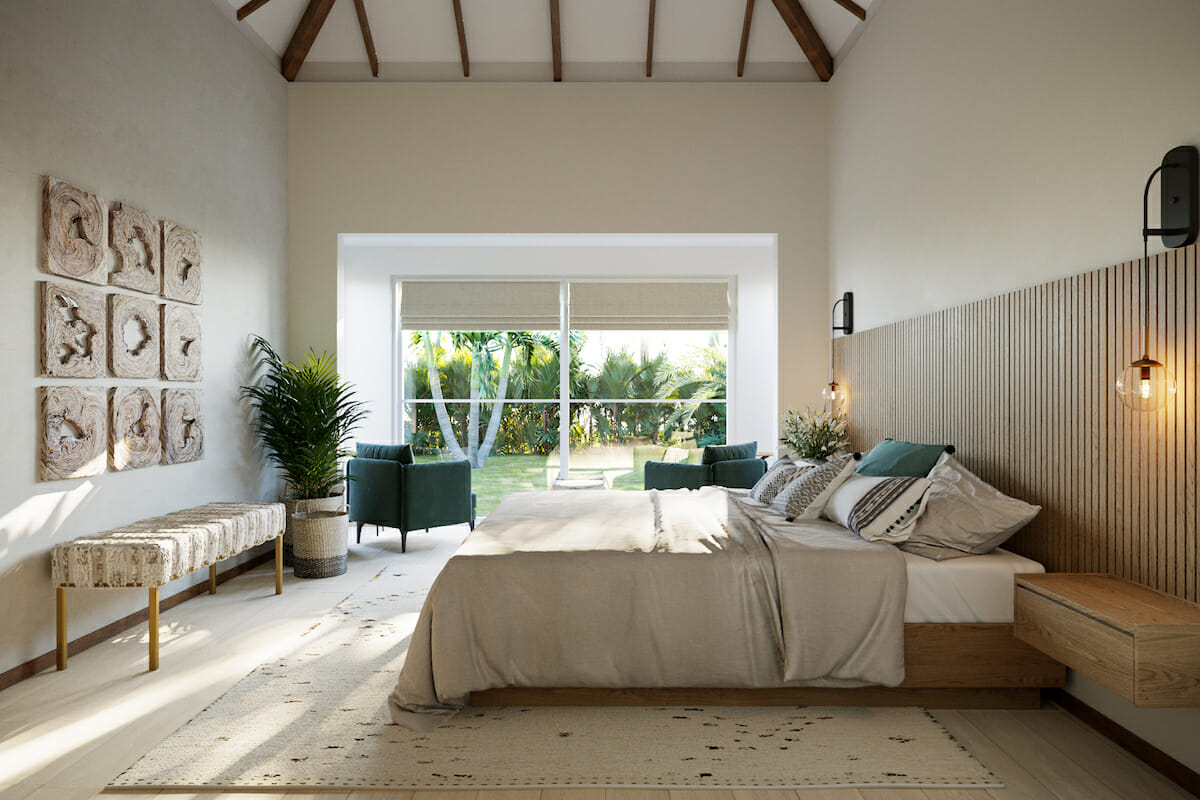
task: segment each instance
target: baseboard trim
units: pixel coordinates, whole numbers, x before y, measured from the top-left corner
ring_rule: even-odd
[[[1124,749],[1196,797],[1200,798],[1200,774],[1159,749],[1064,690],[1056,689],[1047,691],[1047,700],[1074,716]]]
[[[147,607],[117,620],[103,627],[69,642],[68,647],[68,656],[74,656],[122,632],[148,621],[150,611]],[[52,650],[33,659],[8,670],[0,674],[0,692],[55,665],[56,661],[56,651]],[[217,584],[222,584],[254,568],[274,560],[274,548],[217,574]],[[160,611],[165,611],[179,605],[187,600],[208,592],[208,580],[206,574],[204,580],[160,601]]]

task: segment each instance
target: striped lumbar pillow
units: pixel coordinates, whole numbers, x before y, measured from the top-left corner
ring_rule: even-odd
[[[785,455],[777,460],[755,484],[749,492],[749,498],[769,505],[783,488],[800,474],[812,467],[805,465],[798,465]]]
[[[914,524],[925,508],[931,484],[929,479],[912,477],[875,477],[854,475],[841,484],[825,506],[824,513],[825,517],[853,531],[869,541],[902,542],[908,539]]]
[[[843,456],[804,472],[787,484],[771,503],[772,510],[784,516],[790,521],[797,519],[818,519],[827,501],[840,484],[851,475],[856,464],[856,454]]]

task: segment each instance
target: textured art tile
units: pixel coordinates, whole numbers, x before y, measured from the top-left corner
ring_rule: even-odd
[[[161,269],[162,262],[161,253],[162,242],[159,222],[145,211],[117,203],[110,213],[109,242],[116,255],[116,270],[107,277],[111,284],[138,291],[158,295],[161,291],[162,278]]]
[[[107,284],[107,259],[105,247],[105,216],[98,196],[49,176],[45,182],[43,208],[43,225],[44,237],[42,266],[45,271],[96,284]]]
[[[148,390],[141,387],[120,387],[110,390],[110,441],[109,466],[116,471],[140,468],[161,463],[162,437],[160,407],[157,397]]]
[[[114,294],[109,296],[109,364],[112,376],[124,378],[158,378],[160,370],[160,315],[158,304],[151,299]]]
[[[194,304],[201,303],[201,286],[202,274],[200,250],[201,246],[200,234],[164,220],[162,229],[163,243],[163,298]]]
[[[200,406],[201,393],[197,390],[187,389],[165,389],[162,394],[162,408],[163,460],[167,465],[198,460],[203,455],[203,421]]]
[[[105,295],[99,290],[50,282],[39,282],[39,294],[41,303],[40,372],[41,376],[81,378],[102,377],[105,373],[107,332]]]
[[[39,388],[40,445],[39,462],[39,479],[45,481],[97,475],[105,471],[107,460],[107,434],[106,389],[97,387],[50,386]]]
[[[191,309],[171,304],[164,304],[162,308],[162,375],[164,379],[178,381],[196,381],[201,379],[201,331],[198,315]]]

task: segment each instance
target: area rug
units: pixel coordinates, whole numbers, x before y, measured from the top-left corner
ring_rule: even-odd
[[[643,708],[469,708],[433,732],[417,733],[391,723],[384,702],[395,681],[425,591],[404,583],[404,576],[386,569],[361,591],[343,601],[305,633],[295,652],[260,667],[109,784],[115,787],[187,788],[192,787],[461,788],[608,787],[719,788],[852,786],[857,787],[998,787],[1003,785],[925,711],[913,708],[721,707]]]

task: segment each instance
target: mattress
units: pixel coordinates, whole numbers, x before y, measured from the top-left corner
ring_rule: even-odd
[[[998,549],[989,554],[936,561],[909,553],[903,553],[906,563],[908,585],[904,621],[908,623],[1012,623],[1013,617],[1014,573],[1044,573],[1044,567],[1038,562],[1002,549]]]

